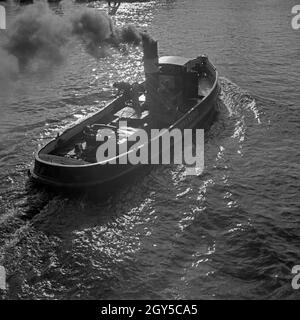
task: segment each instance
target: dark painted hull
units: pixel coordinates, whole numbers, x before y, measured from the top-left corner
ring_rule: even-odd
[[[39,155],[49,145],[56,142],[52,141],[38,152],[35,158],[34,165],[30,171],[31,177],[44,184],[60,187],[73,188],[84,188],[98,185],[102,185],[104,188],[113,182],[130,176],[133,171],[145,165],[119,164],[107,164],[93,163],[86,165],[61,165],[45,161],[40,158]],[[216,113],[216,109],[215,106],[219,91],[218,74],[214,67],[210,63],[211,72],[215,74],[214,84],[209,93],[201,102],[193,107],[172,125],[168,128],[177,128],[182,129],[191,128],[201,128],[205,129],[209,127]],[[76,130],[76,126],[82,126],[82,123],[72,127],[71,130]],[[86,119],[83,123],[88,123],[89,119]],[[114,102],[106,107],[108,109]],[[97,117],[97,114],[91,117]]]

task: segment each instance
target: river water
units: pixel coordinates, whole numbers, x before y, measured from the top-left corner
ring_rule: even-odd
[[[63,129],[97,110],[113,98],[112,83],[120,80],[142,80],[141,49],[129,48],[127,53],[113,52],[110,56],[98,61],[88,55],[78,42],[68,52],[67,61],[46,76],[32,72],[20,75],[10,90],[0,89],[0,263],[7,269],[7,291],[0,291],[0,298],[7,299],[260,299],[299,299],[299,292],[292,289],[292,267],[300,263],[300,124],[299,117],[300,79],[299,42],[300,32],[291,28],[291,9],[298,1],[284,0],[163,0],[146,3],[122,5],[114,19],[117,25],[130,23],[147,30],[159,41],[160,55],[181,55],[191,57],[206,53],[220,72],[221,91],[218,117],[206,134],[205,151],[205,169],[201,177],[184,176],[184,167],[174,165],[159,167],[120,188],[110,197],[104,200],[97,197],[101,190],[95,190],[96,197],[88,194],[70,195],[31,186],[26,173],[32,162],[34,152]],[[6,3],[8,25],[24,7]],[[70,5],[64,9],[52,7],[60,14],[75,7]],[[103,4],[95,2],[88,5],[105,10]],[[85,7],[80,3],[76,8]]]

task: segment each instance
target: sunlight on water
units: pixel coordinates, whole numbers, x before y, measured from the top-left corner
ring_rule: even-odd
[[[28,181],[26,173],[33,160],[33,153],[58,133],[98,111],[116,96],[112,86],[115,81],[142,81],[144,77],[141,48],[124,45],[120,50],[108,49],[109,55],[98,60],[87,54],[84,45],[78,41],[71,42],[66,61],[47,75],[34,73],[19,76],[10,89],[0,95],[1,112],[0,123],[0,265],[4,265],[8,274],[7,290],[0,293],[0,298],[70,299],[74,298],[93,299],[241,299],[298,297],[290,285],[290,267],[298,262],[299,222],[299,166],[297,161],[299,146],[299,118],[298,97],[295,91],[299,82],[296,61],[294,65],[287,63],[297,56],[298,51],[296,34],[291,31],[283,13],[290,10],[285,0],[272,6],[273,0],[245,2],[234,0],[177,1],[173,0],[121,5],[113,20],[119,26],[134,24],[141,30],[147,29],[159,42],[160,54],[175,54],[194,57],[206,52],[221,74],[217,119],[205,134],[205,166],[202,175],[187,178],[184,166],[155,167],[146,174],[133,178],[108,198],[102,198],[102,188],[95,189],[92,194],[66,194],[32,186]],[[51,6],[54,11],[66,17],[87,5],[77,4],[64,7]],[[8,22],[25,8],[14,5],[8,9]],[[87,7],[107,11],[106,4],[92,1]],[[282,74],[290,75],[282,82]]]

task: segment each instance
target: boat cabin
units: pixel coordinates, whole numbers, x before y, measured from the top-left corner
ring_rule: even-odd
[[[202,91],[200,85],[200,79],[202,76],[203,67],[207,60],[207,56],[201,56],[192,60],[187,58],[176,56],[167,56],[159,58],[158,94],[158,98],[161,104],[155,108],[154,113],[159,113],[160,115],[164,112],[168,114],[178,115],[178,111],[186,112],[188,108],[194,105],[195,99],[202,99],[205,95]]]

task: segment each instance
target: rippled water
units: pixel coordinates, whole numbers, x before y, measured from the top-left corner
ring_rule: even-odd
[[[165,0],[139,4],[122,5],[115,18],[117,24],[133,23],[142,29],[147,28],[159,41],[161,54],[175,54],[193,57],[206,52],[222,74],[219,117],[206,134],[204,173],[198,177],[186,177],[182,166],[163,166],[137,177],[137,181],[121,187],[109,199],[97,199],[101,190],[95,190],[95,194],[69,195],[32,187],[28,183],[26,172],[32,161],[34,151],[62,129],[96,110],[112,99],[111,84],[117,80],[142,80],[141,50],[129,47],[127,54],[115,52],[104,60],[96,61],[87,55],[79,43],[69,51],[66,65],[53,70],[46,78],[36,74],[26,74],[16,82],[12,92],[0,92],[0,145],[0,263],[7,269],[8,290],[0,293],[1,298],[124,299],[166,299],[299,298],[299,292],[291,288],[291,268],[300,262],[300,187],[299,94],[300,90],[299,31],[292,31],[290,10],[296,1],[266,0],[241,1],[237,0]],[[9,22],[23,7],[9,5],[7,9]],[[93,2],[90,6],[101,8],[101,4]]]

